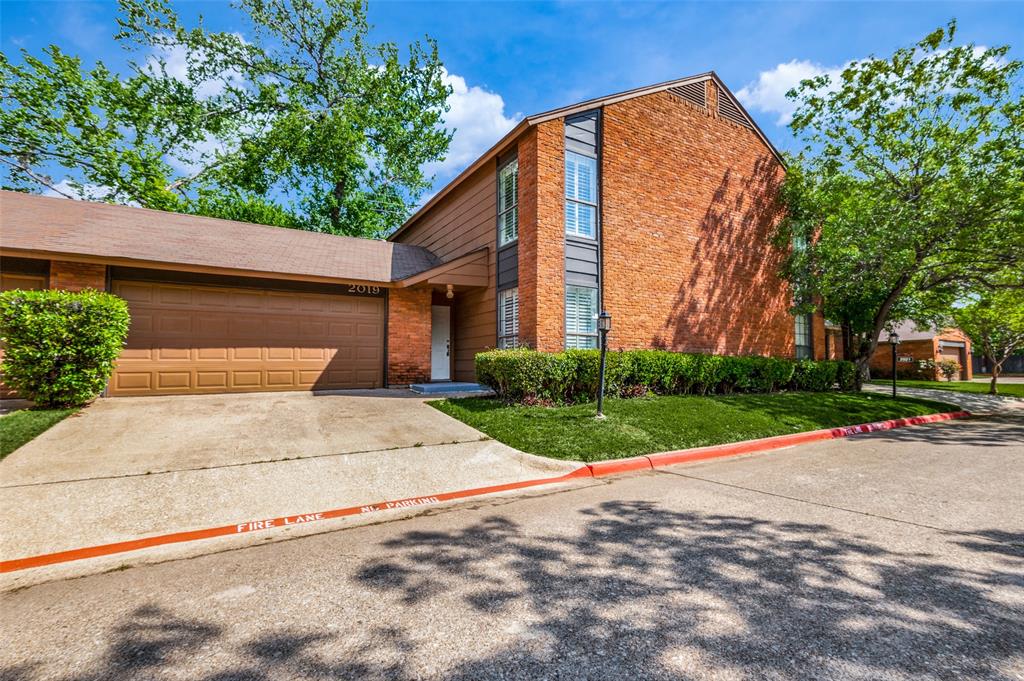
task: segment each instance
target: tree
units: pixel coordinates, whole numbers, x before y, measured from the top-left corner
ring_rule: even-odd
[[[1024,346],[1024,290],[1011,288],[984,292],[965,305],[953,308],[952,316],[956,324],[972,341],[974,347],[981,350],[992,369],[989,394],[998,394],[997,383],[1004,361]]]
[[[165,0],[121,0],[118,39],[132,51],[127,78],[100,64],[85,73],[79,60],[51,46],[41,59],[23,52],[23,65],[1,60],[3,106],[0,115],[0,157],[15,188],[42,188],[65,194],[68,188],[50,179],[53,170],[73,171],[78,183],[69,188],[76,193],[90,192],[104,201],[219,216],[270,219],[273,224],[361,236],[382,236],[405,219],[432,179],[422,174],[422,165],[443,158],[452,136],[442,125],[449,90],[434,42],[411,44],[403,58],[396,44],[369,42],[365,3],[357,0],[240,0],[236,5],[250,25],[247,34],[208,31],[202,24],[185,28]]]
[[[1008,46],[986,49],[970,45],[954,46],[955,22],[912,47],[901,49],[886,59],[872,57],[849,64],[835,81],[826,74],[806,81],[787,95],[799,103],[790,127],[805,145],[799,155],[791,157],[781,196],[788,210],[777,232],[776,244],[789,250],[782,274],[791,282],[799,313],[821,308],[826,317],[842,325],[845,356],[855,361],[863,379],[884,327],[907,318],[923,325],[935,322],[965,291],[1024,286],[1024,274],[1007,281],[999,273],[1023,270],[1024,257],[1024,108],[1018,78],[1023,64],[1007,59]]]

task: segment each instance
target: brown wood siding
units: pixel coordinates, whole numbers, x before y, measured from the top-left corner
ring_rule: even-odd
[[[463,182],[401,235],[400,242],[423,246],[446,262],[483,246],[489,247],[488,284],[487,288],[457,292],[453,307],[454,365],[454,381],[474,381],[474,355],[496,345],[496,303],[495,298],[496,246],[496,188],[495,163],[488,163]]]

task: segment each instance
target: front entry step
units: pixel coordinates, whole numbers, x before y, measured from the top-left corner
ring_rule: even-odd
[[[415,393],[426,394],[474,393],[487,394],[493,392],[488,388],[478,383],[468,382],[439,382],[435,383],[422,383],[410,385],[410,389]]]

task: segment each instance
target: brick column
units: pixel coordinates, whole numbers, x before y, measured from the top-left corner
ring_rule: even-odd
[[[431,288],[421,289],[393,289],[389,290],[388,315],[388,338],[387,383],[392,386],[429,381],[431,370]]]
[[[63,289],[71,291],[78,291],[89,288],[99,291],[106,291],[106,265],[99,264],[52,260],[50,264],[50,273],[49,284],[51,289]]]
[[[520,302],[520,340],[527,346],[546,351],[564,350],[564,133],[562,119],[536,125],[519,144],[520,182],[519,292]]]

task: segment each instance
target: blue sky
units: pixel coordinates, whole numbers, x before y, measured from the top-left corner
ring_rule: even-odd
[[[915,41],[955,16],[959,23],[959,41],[985,45],[1012,44],[1012,57],[1024,58],[1024,2],[910,2],[906,3],[774,2],[626,3],[604,2],[370,2],[369,12],[374,38],[405,44],[428,35],[436,39],[455,91],[449,122],[457,131],[449,159],[435,168],[438,188],[494,142],[522,116],[593,97],[709,70],[717,71],[779,148],[793,147],[781,94],[799,79],[871,54],[883,55]],[[21,46],[35,53],[51,42],[90,61],[101,59],[114,67],[125,57],[113,39],[116,2],[0,1],[0,35],[4,53],[12,57]],[[174,2],[185,19],[203,15],[211,29],[245,31],[245,26],[225,2]]]

